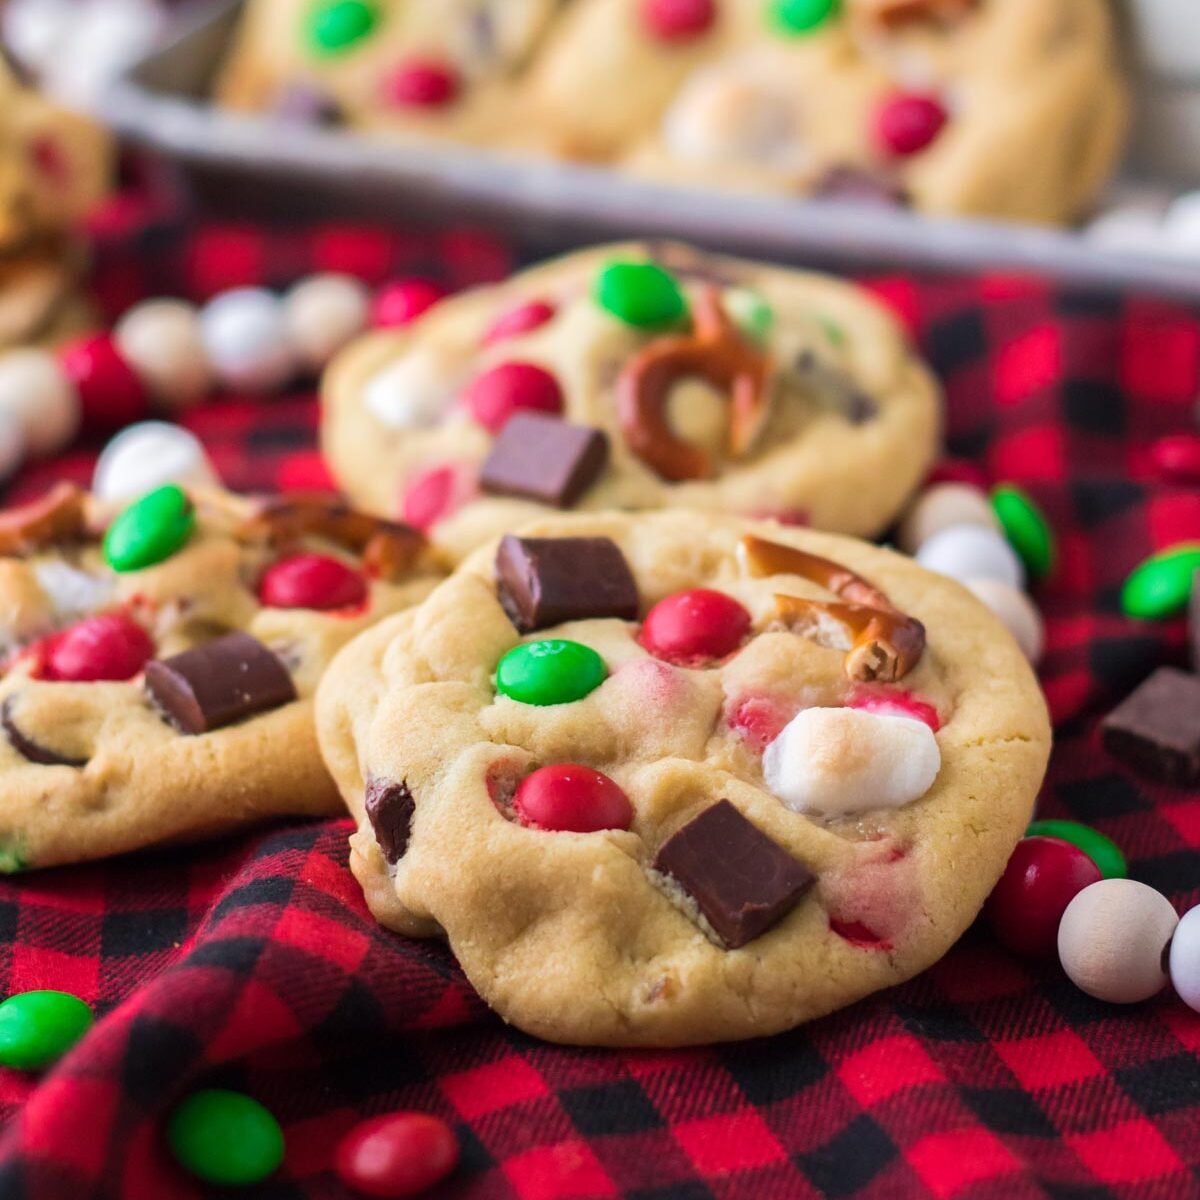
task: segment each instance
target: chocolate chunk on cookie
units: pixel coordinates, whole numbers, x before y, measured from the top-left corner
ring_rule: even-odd
[[[368,784],[365,797],[365,809],[381,851],[389,864],[396,864],[406,853],[411,833],[411,824],[415,811],[415,801],[406,783],[372,779]]]
[[[482,467],[479,486],[487,493],[530,499],[559,508],[570,508],[596,480],[608,461],[609,447],[607,436],[600,430],[550,417],[521,413],[508,420]]]
[[[22,757],[34,764],[50,766],[64,766],[80,769],[87,765],[88,759],[64,755],[38,742],[24,733],[15,717],[15,696],[9,695],[0,706],[0,724],[11,745]]]
[[[1163,667],[1153,674],[1103,721],[1101,734],[1103,745],[1108,752],[1147,776],[1174,785],[1190,786],[1200,782],[1200,678],[1176,669]]]
[[[145,685],[148,693],[165,718],[180,732],[191,735],[204,734],[291,702],[298,697],[288,670],[273,652],[249,635],[239,631],[165,660],[152,661],[145,668]]]
[[[692,820],[661,846],[654,861],[655,869],[673,879],[688,895],[726,947],[733,950],[760,936],[792,910],[815,880],[813,873],[744,817],[728,800],[719,801]]]
[[[506,534],[496,551],[497,598],[519,632],[524,633],[574,620],[610,617],[634,621],[638,613],[638,590],[625,556],[612,540],[605,537],[553,538],[526,538]]]

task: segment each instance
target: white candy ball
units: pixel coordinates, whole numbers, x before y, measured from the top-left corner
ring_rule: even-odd
[[[48,456],[63,450],[78,433],[81,420],[81,407],[77,391],[60,367],[56,358],[44,350],[29,348],[12,351],[0,358],[0,409],[12,413],[20,423],[28,451],[33,456]]]
[[[1182,1001],[1194,1010],[1200,1012],[1200,905],[1189,910],[1178,923],[1171,944],[1169,956],[1169,972],[1172,985]]]
[[[764,778],[768,789],[793,811],[835,816],[868,809],[901,807],[926,794],[940,770],[940,751],[932,730],[923,721],[849,708],[815,708],[802,709],[767,747],[763,757]]]
[[[957,525],[975,525],[999,531],[999,524],[989,499],[982,491],[967,484],[951,482],[945,482],[931,486],[919,495],[906,514],[899,529],[898,543],[906,553],[915,554],[920,546],[941,530]]]
[[[374,375],[365,386],[363,396],[364,405],[380,421],[391,428],[404,429],[432,428],[444,419],[454,399],[454,386],[440,360],[427,351],[414,350]]]
[[[296,372],[296,357],[288,333],[282,304],[273,294],[263,289],[241,288],[219,295],[202,310],[200,318],[202,338],[211,366],[222,383],[232,389],[253,392],[266,392],[281,388]]]
[[[1011,633],[1030,663],[1037,664],[1044,650],[1044,626],[1042,618],[1036,607],[1024,592],[1002,581],[993,579],[966,579],[964,583],[992,612]]]
[[[163,406],[171,410],[180,410],[192,406],[207,396],[213,385],[213,374],[204,345],[198,311],[191,305],[179,300],[159,299],[141,303],[129,310],[115,325],[114,336],[120,350],[146,386]]]
[[[164,484],[173,483],[183,486],[212,486],[220,481],[200,441],[192,434],[179,426],[151,420],[130,426],[117,435],[106,445],[97,462],[91,489],[100,500],[121,501],[135,499]]]
[[[1086,237],[1097,244],[1118,252],[1161,255],[1169,254],[1171,248],[1164,226],[1164,213],[1160,206],[1137,201],[1111,208],[1093,220],[1085,230]]]
[[[1023,587],[1025,573],[1022,563],[1003,535],[993,530],[976,525],[956,525],[941,530],[924,543],[916,553],[916,561],[927,569],[962,582],[968,579],[996,579],[1018,588]]]
[[[1094,997],[1111,1003],[1136,1003],[1155,995],[1168,982],[1162,955],[1179,920],[1169,901],[1151,887],[1131,879],[1105,879],[1088,886],[1074,897],[1062,915],[1058,933],[1058,952],[1064,971],[1079,988]]]
[[[1162,226],[1162,233],[1169,243],[1170,250],[1181,251],[1191,254],[1200,254],[1200,191],[1193,191],[1179,196],[1168,208]]]
[[[25,436],[20,417],[12,411],[0,408],[0,484],[7,482],[16,472],[22,464],[25,454]]]
[[[338,351],[366,327],[369,309],[369,294],[365,285],[350,276],[335,274],[326,274],[312,277],[297,284],[286,297],[284,303],[285,317],[291,340],[302,362],[311,369],[318,370],[324,367]]]

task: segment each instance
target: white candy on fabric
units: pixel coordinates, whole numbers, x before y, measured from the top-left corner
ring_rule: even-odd
[[[25,454],[25,435],[20,417],[13,411],[0,408],[0,484],[7,482],[16,472],[22,464]]]
[[[50,456],[64,449],[76,437],[81,421],[81,407],[77,390],[65,374],[54,355],[41,349],[27,348],[14,350],[0,357],[0,409],[12,413],[20,422],[28,454],[35,456]]]
[[[927,569],[962,582],[968,579],[996,579],[1018,588],[1023,587],[1025,573],[1022,563],[1002,534],[980,526],[959,524],[943,529],[927,540],[916,553],[916,561]]]
[[[989,499],[982,491],[967,484],[952,482],[937,483],[922,492],[908,510],[900,526],[898,540],[900,546],[907,554],[915,554],[926,541],[944,529],[957,525],[975,525],[998,531],[1000,527]]]
[[[222,383],[232,389],[253,392],[266,392],[282,387],[296,372],[296,356],[289,337],[282,302],[270,292],[260,288],[241,288],[224,293],[214,298],[201,312],[201,328],[204,345],[213,370]]]
[[[147,388],[164,407],[174,411],[190,407],[205,398],[212,389],[214,377],[202,336],[199,312],[191,305],[181,300],[157,299],[137,304],[121,317],[114,329],[114,337],[118,347]]]
[[[925,794],[936,779],[941,763],[939,746],[931,729],[923,721],[855,709],[815,707],[801,710],[766,749],[762,758],[766,787],[792,811],[834,816],[871,809],[901,807]]]
[[[1033,664],[1039,662],[1044,650],[1044,624],[1038,609],[1024,592],[1002,581],[993,579],[966,579],[964,583],[992,612],[1011,633],[1027,659]]]
[[[1112,207],[1091,221],[1085,230],[1086,237],[1098,245],[1118,252],[1157,255],[1169,254],[1170,244],[1165,235],[1163,224],[1164,211],[1161,206],[1134,201]]]
[[[367,288],[359,281],[347,275],[325,274],[311,277],[298,283],[284,299],[284,311],[290,339],[301,361],[310,369],[321,370],[339,350],[362,331],[367,326],[370,298]]]
[[[1200,905],[1189,910],[1178,923],[1171,944],[1169,958],[1169,971],[1171,983],[1182,1001],[1194,1010],[1200,1012]]]
[[[199,439],[182,427],[163,422],[149,421],[132,425],[115,436],[105,447],[98,459],[93,478],[92,491],[99,499],[107,501],[132,500],[164,484],[173,483],[185,486],[212,486],[220,481]]]
[[[1168,982],[1162,957],[1179,920],[1169,901],[1159,892],[1142,883],[1128,879],[1105,879],[1088,886],[1074,897],[1062,915],[1058,933],[1058,952],[1063,969],[1077,987],[1096,998],[1111,1003],[1135,1003],[1152,997]]]
[[[1162,232],[1170,252],[1182,251],[1190,255],[1200,255],[1200,190],[1182,194],[1172,202],[1165,215],[1162,227]]]
[[[453,400],[454,390],[441,363],[434,355],[419,350],[411,352],[376,374],[364,388],[364,403],[372,414],[389,427],[400,429],[429,428],[438,424],[445,416]]]

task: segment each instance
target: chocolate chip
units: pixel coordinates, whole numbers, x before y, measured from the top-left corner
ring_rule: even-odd
[[[365,799],[365,809],[379,846],[387,862],[394,865],[403,857],[407,850],[411,834],[411,824],[415,810],[415,801],[405,781],[397,783],[374,779],[368,782]]]
[[[315,126],[334,127],[342,124],[345,118],[340,105],[328,94],[313,86],[299,83],[292,83],[281,89],[275,99],[273,114],[283,120],[297,124]]]
[[[908,195],[896,182],[876,174],[851,166],[838,166],[831,169],[817,184],[813,193],[817,198],[838,200],[884,207],[908,207]]]
[[[239,631],[165,660],[151,661],[145,668],[145,686],[151,699],[170,723],[185,734],[203,734],[294,701],[298,695],[285,665],[264,644]]]
[[[80,769],[87,765],[88,759],[66,756],[33,740],[22,731],[16,721],[14,714],[16,695],[6,697],[0,709],[0,724],[14,749],[28,761],[39,765],[56,766],[64,766]]]
[[[751,823],[728,800],[721,800],[688,823],[660,847],[654,862],[655,869],[673,879],[691,899],[727,948],[738,948],[765,932],[792,910],[816,879],[811,871]]]
[[[609,451],[607,436],[601,430],[542,415],[519,413],[510,418],[496,439],[481,472],[480,485],[485,492],[530,499],[561,508],[570,508],[595,481],[607,463]]]
[[[1172,784],[1188,786],[1200,783],[1200,677],[1172,668],[1163,667],[1153,674],[1103,721],[1101,729],[1102,744],[1108,752],[1149,777]]]

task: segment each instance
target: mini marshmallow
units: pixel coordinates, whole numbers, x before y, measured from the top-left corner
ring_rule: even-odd
[[[968,579],[996,579],[1018,588],[1023,587],[1025,574],[1022,563],[1003,535],[993,530],[976,525],[959,524],[941,530],[926,541],[917,552],[916,561],[927,569],[962,582]]]
[[[212,486],[218,483],[218,477],[199,440],[184,428],[164,422],[150,421],[132,425],[113,438],[103,450],[97,462],[93,478],[92,491],[102,501],[122,501],[135,499],[164,484],[173,483],[183,486]]]
[[[50,558],[34,562],[33,569],[38,584],[52,609],[55,624],[69,624],[104,608],[110,604],[115,592],[115,581],[111,573],[95,575],[57,559]]]
[[[296,368],[296,357],[289,336],[282,303],[269,291],[256,288],[240,288],[218,295],[201,312],[201,333],[210,362],[218,378],[230,388],[252,392],[267,392],[280,387],[289,381]]]
[[[284,313],[291,340],[302,362],[311,369],[320,370],[352,339],[366,327],[369,307],[369,294],[364,284],[349,276],[338,274],[322,274],[300,281],[287,295],[284,302]]]
[[[81,423],[81,407],[78,392],[53,355],[41,349],[26,348],[12,351],[0,358],[0,408],[12,413],[19,420],[28,452],[35,456],[47,456],[60,452],[74,439]]]
[[[454,395],[454,389],[439,361],[430,353],[413,351],[373,376],[364,389],[364,402],[369,411],[388,427],[399,429],[419,429],[435,427],[445,417]]]
[[[815,707],[801,710],[766,749],[762,758],[766,787],[791,810],[834,817],[866,810],[901,807],[923,796],[933,784],[941,767],[940,752],[934,733],[923,721],[855,709]]]

